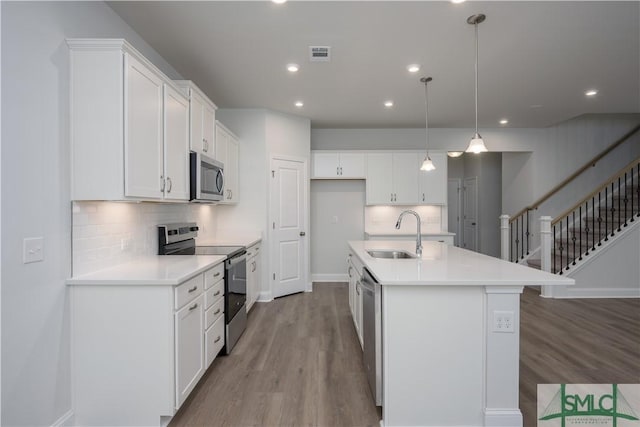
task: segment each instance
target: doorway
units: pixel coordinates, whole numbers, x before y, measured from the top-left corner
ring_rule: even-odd
[[[462,189],[462,180],[458,178],[448,179],[447,188],[447,199],[448,231],[454,233],[455,233],[454,240],[454,246],[460,247],[461,243],[461,220],[462,214],[461,209],[462,203],[461,199]]]
[[[463,180],[463,220],[462,247],[474,251],[478,252],[478,201],[477,197],[478,189],[478,177],[470,177]]]

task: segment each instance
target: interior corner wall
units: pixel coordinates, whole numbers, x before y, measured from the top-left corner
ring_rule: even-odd
[[[182,78],[110,8],[103,2],[3,2],[1,6],[2,101],[2,144],[1,283],[2,412],[1,425],[43,426],[70,420],[72,407],[69,320],[69,301],[65,281],[71,273],[71,224],[69,122],[69,52],[64,39],[78,37],[125,38],[171,78]],[[22,240],[28,237],[44,237],[44,262],[22,264]]]

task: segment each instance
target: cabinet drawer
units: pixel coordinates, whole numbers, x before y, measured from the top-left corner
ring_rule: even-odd
[[[259,253],[260,249],[261,243],[257,243],[247,249],[247,258],[250,258],[257,255]]]
[[[220,280],[205,292],[205,308],[208,308],[215,302],[219,299],[222,299],[224,295],[224,280]]]
[[[206,368],[210,365],[224,345],[225,343],[224,316],[221,316],[205,333],[205,338]]]
[[[175,309],[178,309],[186,304],[198,296],[202,293],[204,284],[203,281],[203,276],[204,275],[200,274],[180,285],[176,288],[175,293]]]
[[[223,298],[215,302],[211,307],[206,310],[205,315],[205,329],[210,327],[217,319],[223,315],[224,311],[224,300]]]
[[[215,284],[224,277],[224,262],[223,262],[210,269],[204,272],[205,282],[205,289],[208,289]]]

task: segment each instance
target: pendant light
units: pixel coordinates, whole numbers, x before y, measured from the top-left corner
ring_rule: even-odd
[[[481,136],[478,132],[478,24],[482,23],[487,17],[483,14],[478,14],[470,16],[467,20],[467,23],[475,26],[475,132],[465,152],[479,153],[488,151]]]
[[[435,166],[429,156],[429,145],[428,122],[428,93],[427,88],[428,82],[432,81],[432,77],[421,77],[420,82],[424,83],[425,89],[425,113],[426,135],[426,155],[421,166],[420,170],[425,171],[431,171],[436,169]]]

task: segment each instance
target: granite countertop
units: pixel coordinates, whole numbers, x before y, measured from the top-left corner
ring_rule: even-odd
[[[226,256],[195,255],[175,256],[164,256],[160,255],[140,258],[124,264],[75,277],[66,280],[66,285],[178,285],[204,271],[224,261]]]
[[[373,249],[402,250],[415,254],[415,241],[388,241],[366,240],[364,241],[348,241],[350,248],[381,285],[414,285],[481,286],[523,286],[546,285],[572,285],[576,282],[572,279],[552,274],[460,248],[438,242],[424,241],[422,258],[406,259],[380,259],[371,257],[366,251]]]

